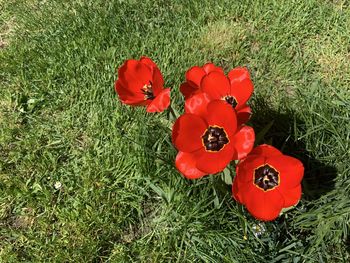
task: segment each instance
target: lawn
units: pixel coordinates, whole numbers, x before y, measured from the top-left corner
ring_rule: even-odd
[[[347,0],[277,1],[273,0],[215,1],[176,0],[172,1],[75,0],[71,1],[0,0],[0,262],[294,262],[350,262],[350,6]],[[269,143],[302,160],[305,167],[302,199],[296,207],[272,222],[259,222],[232,199],[229,187],[220,183],[218,174],[191,181],[183,178],[173,165],[176,152],[171,143],[169,124],[164,121],[170,113],[147,114],[143,108],[132,108],[121,104],[114,90],[117,68],[128,58],[138,58],[143,55],[151,57],[160,67],[167,87],[172,87],[172,105],[177,112],[183,112],[183,100],[178,88],[185,79],[184,74],[189,67],[211,61],[227,71],[237,66],[248,66],[256,89],[250,104],[255,111],[250,123],[257,133],[265,128],[265,132],[259,134],[258,143]]]

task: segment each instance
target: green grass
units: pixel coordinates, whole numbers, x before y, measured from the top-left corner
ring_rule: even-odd
[[[347,1],[312,0],[308,1],[196,1],[192,0],[162,1],[83,0],[79,1],[33,1],[0,0],[0,253],[0,262],[305,262],[350,262],[350,69],[350,8]],[[173,106],[180,112],[184,109],[178,88],[188,67],[211,61],[227,70],[237,66],[249,66],[255,86],[255,93],[251,102],[254,112],[252,123],[257,133],[273,120],[272,128],[258,142],[269,142],[303,161],[306,168],[302,199],[298,206],[273,222],[262,224],[266,230],[261,236],[254,230],[259,223],[231,198],[229,188],[220,184],[219,176],[211,176],[195,181],[184,180],[172,165],[176,152],[171,144],[170,133],[164,120],[168,113],[154,115],[146,114],[144,109],[130,108],[119,103],[113,88],[117,68],[127,58],[138,58],[143,54],[152,57],[162,70],[167,86],[172,87]],[[63,188],[55,189],[55,182],[61,182]]]

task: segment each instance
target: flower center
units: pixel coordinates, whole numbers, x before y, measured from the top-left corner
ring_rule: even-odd
[[[272,189],[279,185],[279,172],[272,167],[267,164],[264,165],[254,170],[254,184],[261,189],[265,191],[271,190]]]
[[[234,108],[236,107],[238,103],[236,99],[235,98],[235,97],[228,95],[224,97],[223,96],[223,100],[224,100]]]
[[[141,89],[141,90],[144,95],[144,99],[147,100],[153,100],[155,97],[153,93],[152,83],[153,82],[149,81],[149,84],[145,84]]]
[[[215,151],[213,152],[220,151],[229,141],[229,140],[225,131],[224,128],[217,126],[209,126],[202,137],[202,141],[206,151]]]

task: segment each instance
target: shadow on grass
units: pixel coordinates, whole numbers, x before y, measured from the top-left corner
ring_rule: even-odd
[[[311,201],[320,198],[321,196],[334,189],[337,172],[336,168],[317,159],[313,153],[306,150],[306,146],[304,140],[297,140],[295,133],[295,128],[300,131],[307,131],[306,124],[299,118],[297,113],[290,110],[286,110],[282,113],[274,110],[268,107],[266,101],[262,98],[257,97],[252,107],[254,111],[250,122],[256,132],[257,138],[256,144],[261,144],[266,143],[274,146],[283,152],[284,154],[292,156],[302,161],[305,168],[305,174],[302,182],[303,190],[303,199]],[[163,145],[163,150],[172,147],[170,136],[165,141],[159,138],[164,138],[164,133],[171,133],[164,127],[160,129],[162,125],[156,121],[148,124],[151,126],[139,133],[148,138],[145,146],[151,152],[155,154],[155,157],[163,160],[166,164],[175,169],[173,161],[175,157],[173,151],[157,152],[158,145]],[[259,138],[259,132],[265,129],[273,120],[271,127]],[[232,189],[226,184],[225,189],[221,189],[223,194]]]
[[[315,200],[335,188],[335,180],[337,173],[336,167],[324,163],[321,161],[315,158],[313,153],[306,150],[306,146],[303,140],[297,140],[295,133],[295,127],[299,130],[306,130],[306,126],[304,122],[298,118],[296,113],[292,111],[286,111],[286,113],[281,113],[273,110],[266,105],[266,101],[260,98],[257,98],[253,107],[254,111],[251,121],[257,134],[273,121],[271,128],[255,142],[258,144],[266,143],[274,146],[282,151],[283,153],[297,158],[303,162],[305,169],[304,177],[302,182],[303,190],[303,199],[308,200]]]

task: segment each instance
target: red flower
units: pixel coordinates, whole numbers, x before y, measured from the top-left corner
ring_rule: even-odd
[[[210,100],[224,100],[229,104],[237,111],[238,119],[240,124],[246,123],[249,119],[251,114],[251,108],[246,104],[253,92],[253,84],[247,69],[238,67],[230,71],[226,77],[221,67],[216,67],[212,64],[205,64],[202,68],[197,66],[193,67],[186,72],[186,82],[181,85],[180,90],[184,95],[186,100],[197,94],[203,92],[207,94]]]
[[[118,78],[115,84],[115,89],[118,94],[121,101],[126,104],[136,106],[147,106],[147,112],[162,112],[170,105],[170,89],[163,89],[164,81],[161,72],[155,63],[149,58],[145,57],[141,57],[140,61],[131,59],[126,61],[118,71]]]
[[[237,128],[237,118],[236,114],[228,104],[220,100],[215,100],[202,105],[199,101],[198,107],[194,107],[178,118],[173,127],[172,139],[175,146],[179,151],[175,163],[178,170],[186,177],[190,179],[199,178],[207,174],[213,174],[221,171],[234,159],[244,151],[250,152],[255,138],[254,131],[251,127],[245,126]]]
[[[261,145],[253,149],[253,150],[248,156],[237,165],[236,170],[236,176],[233,183],[232,189],[234,199],[245,205],[248,211],[256,218],[260,220],[268,221],[276,219],[279,215],[282,209],[292,206],[297,204],[301,196],[301,181],[303,176],[304,170],[303,164],[299,160],[289,156],[283,155],[280,151],[273,147],[268,145]]]
[[[237,148],[233,157],[233,160],[239,160],[246,157],[248,153],[252,150],[255,138],[254,130],[251,127],[243,125],[237,113],[237,126],[239,131],[237,135],[237,140],[239,140],[241,144],[237,144]],[[205,93],[198,93],[185,101],[185,113],[191,113],[199,115],[205,117],[207,111],[207,107],[210,102],[209,96]],[[235,112],[237,111],[232,111]]]

